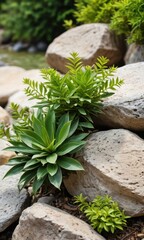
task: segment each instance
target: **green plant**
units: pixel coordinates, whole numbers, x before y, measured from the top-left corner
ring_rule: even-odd
[[[114,30],[117,35],[121,35],[121,34],[126,36],[128,43],[137,42],[135,43],[143,44],[144,38],[144,4],[143,0],[103,0],[105,1],[97,0],[86,0],[78,1],[80,0],[75,0],[76,11],[75,9],[74,14],[74,15],[76,19],[77,23],[93,23],[97,22],[104,23],[109,23],[112,30]],[[68,21],[64,23],[66,27],[70,27],[72,26],[72,22]]]
[[[118,9],[114,14],[111,20],[111,29],[112,29],[118,34],[125,34],[129,43],[135,42],[141,44],[143,44],[144,40],[144,30],[143,32],[144,26],[144,1],[142,0],[123,0],[118,3],[117,4],[117,9]]]
[[[108,232],[110,232],[110,230],[113,234],[115,230],[118,229],[123,230],[123,226],[127,225],[126,224],[126,219],[130,217],[128,216],[126,216],[123,211],[120,210],[117,202],[113,201],[112,198],[107,195],[102,197],[103,196],[98,196],[91,202],[87,202],[87,198],[80,194],[79,196],[75,196],[75,203],[77,203],[80,209],[87,217],[92,227],[95,229],[100,233],[104,230]]]
[[[76,11],[75,9],[74,14],[74,15],[76,19],[77,23],[92,23],[99,22],[106,23],[110,23],[111,18],[116,10],[116,8],[115,3],[122,0],[84,0],[78,1],[80,0],[75,0]]]
[[[17,154],[17,156],[11,159],[7,164],[13,167],[6,173],[5,177],[13,175],[13,174],[22,173],[18,185],[20,190],[25,187],[28,183],[32,183],[33,192],[35,195],[42,185],[48,185],[49,183],[60,189],[61,183],[62,183],[63,169],[72,171],[73,170],[83,170],[82,166],[76,159],[72,157],[72,153],[77,152],[80,148],[84,146],[85,142],[83,139],[88,135],[87,133],[75,134],[78,126],[79,120],[75,115],[70,114],[66,113],[59,118],[61,119],[56,118],[55,111],[51,108],[47,109],[47,113],[39,109],[36,113],[34,113],[22,110],[18,110],[18,105],[13,104],[14,115],[16,119],[12,130],[13,132],[9,138],[9,142],[13,145],[5,149],[15,151]]]
[[[64,31],[63,22],[65,18],[72,18],[72,10],[74,6],[73,0],[56,1],[54,0],[43,0],[39,1],[35,0],[6,0],[0,4],[1,11],[0,18],[0,24],[4,27],[6,35],[10,35],[14,41],[21,40],[21,41],[36,42],[41,41],[39,40],[50,42],[57,36]]]
[[[83,127],[92,128],[92,124],[91,115],[96,115],[101,109],[102,105],[102,101],[106,98],[114,94],[115,89],[123,84],[123,80],[118,78],[114,78],[114,73],[116,68],[112,67],[107,70],[106,64],[108,63],[108,59],[104,57],[99,57],[94,65],[95,66],[83,66],[82,62],[77,53],[72,53],[70,58],[68,58],[68,64],[67,66],[69,71],[64,75],[62,75],[53,69],[45,69],[41,71],[45,82],[39,83],[29,79],[24,79],[24,83],[29,86],[25,89],[25,93],[32,98],[38,99],[38,106],[43,108],[49,106],[53,106],[57,114],[60,115],[67,111],[72,113],[76,113],[80,120],[79,126]]]

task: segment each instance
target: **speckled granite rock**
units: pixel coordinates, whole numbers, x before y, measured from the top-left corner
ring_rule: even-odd
[[[109,65],[117,63],[123,58],[124,52],[124,47],[121,40],[112,33],[109,29],[108,24],[98,23],[93,23],[91,24],[85,24],[71,29],[62,34],[53,41],[48,47],[46,54],[46,58],[49,65],[63,73],[67,72],[66,64],[66,60],[70,55],[70,53],[75,52],[79,53],[79,55],[82,59],[83,63],[86,65],[93,65],[96,61],[97,57],[102,56],[106,56],[110,60]]]
[[[4,231],[4,230],[19,218],[22,212],[29,204],[29,196],[26,190],[24,189],[20,192],[19,193],[17,185],[20,177],[20,175],[17,175],[13,176],[3,179],[3,177],[5,174],[10,168],[9,166],[0,166],[0,232]]]
[[[81,220],[63,211],[45,204],[39,203],[35,203],[34,205],[24,210],[20,218],[19,224],[16,228],[13,234],[12,240],[61,240],[105,240],[102,236],[95,232],[88,224]]]
[[[144,141],[135,134],[127,130],[119,129],[117,130],[111,130],[94,133],[90,136],[83,151],[79,157],[84,167],[85,171],[79,171],[75,173],[71,173],[69,177],[64,180],[65,185],[67,189],[70,194],[75,195],[82,193],[87,196],[92,200],[96,195],[103,195],[107,194],[111,196],[115,200],[119,203],[122,208],[126,211],[126,213],[132,216],[139,216],[144,215]]]
[[[124,83],[121,87],[116,90],[114,95],[108,98],[104,101],[104,104],[103,113],[100,114],[94,119],[96,127],[101,125],[102,126],[106,126],[112,128],[124,128],[135,131],[144,131],[144,62],[139,62],[141,63],[136,63],[127,65],[123,67],[117,69],[115,76],[116,77],[120,77],[118,78],[124,79]]]

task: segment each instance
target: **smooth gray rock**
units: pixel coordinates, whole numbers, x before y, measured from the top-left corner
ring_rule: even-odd
[[[82,193],[86,196],[92,201],[97,195],[109,195],[118,202],[122,209],[124,209],[127,214],[131,216],[144,216],[144,140],[139,137],[135,134],[127,130],[121,129],[116,129],[114,130],[103,131],[91,134],[87,141],[83,151],[81,153],[77,158],[80,160],[85,170],[86,171],[78,171],[69,175],[69,177],[64,179],[64,183],[68,191],[72,195],[77,195]]]
[[[9,166],[0,166],[0,232],[4,231],[4,230],[19,218],[23,210],[28,206],[30,201],[29,196],[26,190],[24,189],[20,192],[19,193],[17,185],[20,177],[20,175],[19,174],[14,176],[8,177],[4,179],[3,178],[3,177],[10,168]]]
[[[96,61],[99,56],[105,56],[110,60],[108,64],[111,65],[118,63],[123,58],[124,52],[124,46],[121,39],[115,36],[115,35],[109,28],[107,24],[99,23],[92,23],[90,24],[85,24],[71,29],[65,32],[58,37],[54,39],[54,40],[48,47],[46,54],[46,58],[49,65],[63,73],[67,72],[67,67],[65,66],[67,63],[67,59],[72,52],[77,52],[85,65],[93,65]]]
[[[16,43],[12,46],[12,50],[16,52],[23,51],[21,50],[26,50],[28,47],[29,46],[28,43],[18,42]]]
[[[35,204],[23,211],[23,212],[20,218],[19,224],[16,228],[11,239],[14,240],[68,240],[105,240],[102,236],[95,232],[88,224],[81,220],[59,209],[50,206],[46,204],[39,203],[35,203]]]
[[[124,83],[121,87],[116,90],[114,95],[108,98],[104,101],[104,105],[103,112],[96,117],[94,118],[95,126],[96,128],[100,126],[108,127],[113,128],[123,128],[128,129],[134,131],[144,131],[144,62],[138,62],[140,63],[135,63],[131,64],[118,68],[114,76],[115,78],[118,77],[121,79],[124,79]]]

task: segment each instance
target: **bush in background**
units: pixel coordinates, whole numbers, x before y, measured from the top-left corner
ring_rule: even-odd
[[[144,41],[144,1],[142,0],[87,0],[75,0],[76,11],[75,9],[74,14],[74,15],[78,24],[85,23],[93,23],[97,22],[104,23],[110,23],[110,25],[111,29],[115,31],[118,35],[124,34],[129,44],[133,42],[142,44]],[[69,20],[67,25],[70,23]]]
[[[35,0],[5,0],[0,6],[0,12],[1,10],[0,18],[1,26],[3,26],[5,30],[5,34],[12,37],[12,40],[16,41],[19,40],[29,42],[33,42],[44,41],[51,42],[53,38],[54,38],[64,31],[63,23],[65,18],[72,18],[72,12],[74,1],[72,0],[57,1],[53,0],[43,0],[39,1]]]
[[[115,6],[114,4],[120,0],[84,0],[78,1],[80,0],[75,0],[76,11],[74,11],[74,15],[76,19],[77,23],[90,23],[99,22],[106,23],[110,23],[110,20],[113,15],[115,10]]]
[[[143,44],[144,42],[144,1],[142,0],[123,0],[115,5],[117,5],[118,12],[116,10],[111,20],[111,29],[112,29],[118,34],[125,34],[125,35],[127,38],[128,43],[130,43],[134,42],[139,44]]]

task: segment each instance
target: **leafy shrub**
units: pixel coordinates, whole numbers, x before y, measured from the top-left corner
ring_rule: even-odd
[[[75,0],[76,11],[75,9],[74,14],[74,15],[78,23],[92,23],[97,22],[110,23],[110,20],[114,13],[115,9],[115,2],[117,2],[120,0],[84,0],[78,1],[80,0]]]
[[[117,5],[118,11],[115,12],[111,20],[111,28],[118,34],[125,34],[129,43],[135,42],[138,43],[143,44],[144,40],[144,1],[142,0],[124,0],[116,4]]]
[[[54,0],[43,0],[39,1],[35,0],[5,0],[5,3],[1,4],[1,10],[0,21],[1,25],[5,28],[6,35],[11,35],[13,40],[19,40],[31,42],[36,42],[41,40],[51,42],[53,38],[54,38],[64,31],[63,22],[65,18],[72,17],[73,0],[56,1]]]
[[[124,214],[124,211],[121,211],[119,208],[118,203],[113,201],[111,197],[107,196],[108,195],[101,197],[103,196],[98,196],[91,202],[87,202],[86,199],[88,199],[81,194],[79,196],[75,196],[75,203],[77,203],[78,204],[80,209],[87,217],[90,222],[91,226],[95,229],[100,233],[104,230],[108,232],[110,232],[110,230],[113,234],[115,230],[118,229],[123,230],[123,226],[127,225],[126,224],[126,219],[129,218],[129,217]]]
[[[11,150],[16,152],[17,156],[11,159],[8,163],[8,165],[14,166],[6,173],[5,177],[22,172],[18,185],[20,190],[26,186],[30,182],[32,182],[33,191],[34,195],[39,189],[44,184],[48,185],[49,183],[60,189],[60,186],[62,182],[62,169],[70,170],[83,170],[83,168],[79,162],[75,159],[71,157],[71,154],[77,152],[85,143],[85,141],[81,141],[88,135],[86,133],[78,134],[74,134],[77,129],[78,125],[78,119],[68,113],[62,115],[58,122],[56,118],[54,110],[49,108],[46,114],[41,110],[38,110],[36,114],[27,111],[21,110],[17,111],[18,106],[13,103],[13,109],[15,109],[15,118],[17,118],[16,122],[13,126],[13,134],[9,138],[9,142],[13,145],[7,148],[7,150]],[[25,116],[22,115],[25,113]]]
[[[135,42],[138,43],[142,44],[144,40],[144,1],[142,0],[103,0],[105,1],[97,0],[86,0],[78,1],[80,0],[75,0],[76,10],[74,11],[74,15],[76,19],[77,23],[96,23],[94,22],[110,23],[110,28],[116,32],[116,34],[124,34],[126,37],[129,43]],[[72,22],[68,21],[67,21],[65,25],[70,28],[70,23],[72,26]]]
[[[92,128],[91,119],[91,115],[96,115],[100,110],[102,106],[102,100],[114,94],[115,88],[120,86],[123,84],[123,80],[113,77],[116,68],[112,67],[106,70],[106,66],[108,59],[104,57],[98,58],[94,66],[83,66],[82,62],[77,53],[73,53],[69,59],[68,57],[69,62],[68,67],[69,71],[64,75],[62,75],[53,69],[46,69],[42,70],[42,75],[46,82],[39,83],[29,79],[24,79],[24,83],[29,85],[25,90],[25,93],[32,98],[39,100],[38,105],[40,107],[53,106],[58,115],[60,115],[67,111],[74,113],[80,117],[80,121],[79,126]]]

